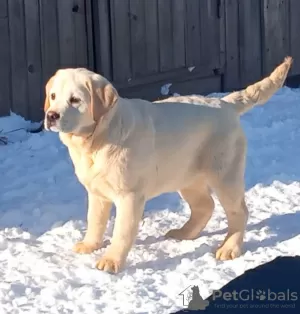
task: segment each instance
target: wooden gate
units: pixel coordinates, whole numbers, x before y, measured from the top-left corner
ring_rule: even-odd
[[[223,0],[152,0],[148,1],[132,0],[103,0],[93,2],[95,32],[94,37],[96,45],[95,55],[96,59],[96,70],[112,80],[123,96],[137,96],[151,99],[155,99],[161,96],[160,89],[163,84],[172,82],[175,90],[180,93],[205,92],[220,90],[221,76],[223,72],[224,36],[221,25],[222,18]]]

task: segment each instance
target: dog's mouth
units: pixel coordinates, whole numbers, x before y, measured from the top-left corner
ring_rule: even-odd
[[[50,121],[46,118],[44,121],[44,124],[45,130],[55,132],[59,132],[59,130],[56,124],[56,121]]]

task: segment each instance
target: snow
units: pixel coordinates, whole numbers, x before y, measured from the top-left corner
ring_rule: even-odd
[[[0,313],[170,313],[182,308],[182,298],[179,294],[190,285],[198,285],[203,298],[207,298],[214,289],[218,289],[247,270],[282,255],[300,255],[300,161],[300,90],[283,87],[265,106],[256,108],[240,118],[248,140],[247,168],[245,178],[247,187],[246,200],[249,207],[250,215],[245,240],[245,254],[236,260],[223,262],[215,260],[213,251],[226,235],[227,224],[223,210],[217,201],[214,215],[200,238],[194,241],[165,240],[163,236],[170,228],[180,227],[188,218],[189,210],[176,193],[165,194],[147,203],[144,221],[141,225],[137,241],[130,253],[125,270],[115,276],[94,269],[96,259],[103,253],[104,248],[91,255],[77,255],[71,251],[73,244],[83,237],[86,225],[86,193],[76,178],[66,149],[60,142],[56,133],[45,132],[32,134],[23,130],[7,133],[8,145],[0,145],[0,173],[1,177],[0,216]],[[0,130],[4,134],[15,129],[31,127],[31,123],[16,115],[0,119]],[[105,238],[105,246],[109,243],[114,219],[114,210]]]
[[[169,90],[172,85],[172,83],[170,83],[163,85],[161,88],[161,94],[164,95],[168,95],[170,92],[170,90]]]

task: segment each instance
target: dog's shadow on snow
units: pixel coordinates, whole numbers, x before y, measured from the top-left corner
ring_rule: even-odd
[[[156,260],[144,261],[133,264],[128,266],[126,272],[127,275],[133,273],[138,269],[149,269],[157,271],[158,270],[164,270],[166,269],[171,270],[175,270],[180,264],[183,259],[194,260],[206,254],[212,254],[212,248],[208,245],[202,243],[195,250],[191,252],[187,252],[171,257],[170,257],[168,253],[160,249],[156,249],[151,253],[155,253],[157,258]],[[155,240],[160,241],[166,241],[165,237],[160,237]],[[199,267],[205,262],[199,261]]]
[[[246,232],[251,232],[266,227],[270,236],[261,241],[251,240],[244,243],[244,252],[254,252],[261,248],[273,247],[279,243],[283,242],[292,238],[299,234],[299,230],[300,212],[298,212],[280,215],[274,215],[257,223],[251,224],[248,225]],[[133,272],[137,269],[145,269],[149,268],[153,270],[163,270],[167,268],[170,270],[176,269],[181,262],[181,260],[185,258],[191,260],[201,257],[206,254],[213,254],[217,247],[218,244],[216,240],[212,246],[201,243],[193,252],[187,252],[173,257],[169,257],[168,253],[160,249],[156,251],[156,255],[157,259],[152,261],[140,262],[131,266],[128,266],[128,270],[127,274]],[[144,245],[149,246],[158,242],[169,241],[163,235],[158,237],[149,237],[143,240],[137,240],[137,245]],[[206,236],[210,237],[221,234],[226,234],[227,228],[210,232],[203,231],[200,236]]]
[[[253,252],[260,248],[272,247],[279,243],[283,242],[292,238],[299,234],[300,212],[296,212],[280,215],[273,215],[266,219],[254,224],[250,224],[247,228],[246,232],[249,232],[257,230],[261,230],[262,228],[267,227],[268,232],[269,236],[261,241],[253,240],[245,242],[245,250],[248,251]]]

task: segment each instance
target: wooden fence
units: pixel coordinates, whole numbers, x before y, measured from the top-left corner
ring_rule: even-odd
[[[181,94],[200,93],[204,94],[216,91],[227,91],[240,88],[259,79],[266,74],[288,54],[292,55],[295,61],[290,75],[300,75],[300,42],[298,33],[300,28],[300,0],[295,0],[0,0],[0,115],[6,115],[12,111],[36,122],[43,118],[44,87],[47,80],[58,68],[75,67],[86,67],[104,75],[115,84],[121,95],[129,97],[140,97],[152,100],[161,97],[161,86],[167,83],[172,83],[170,90]]]

